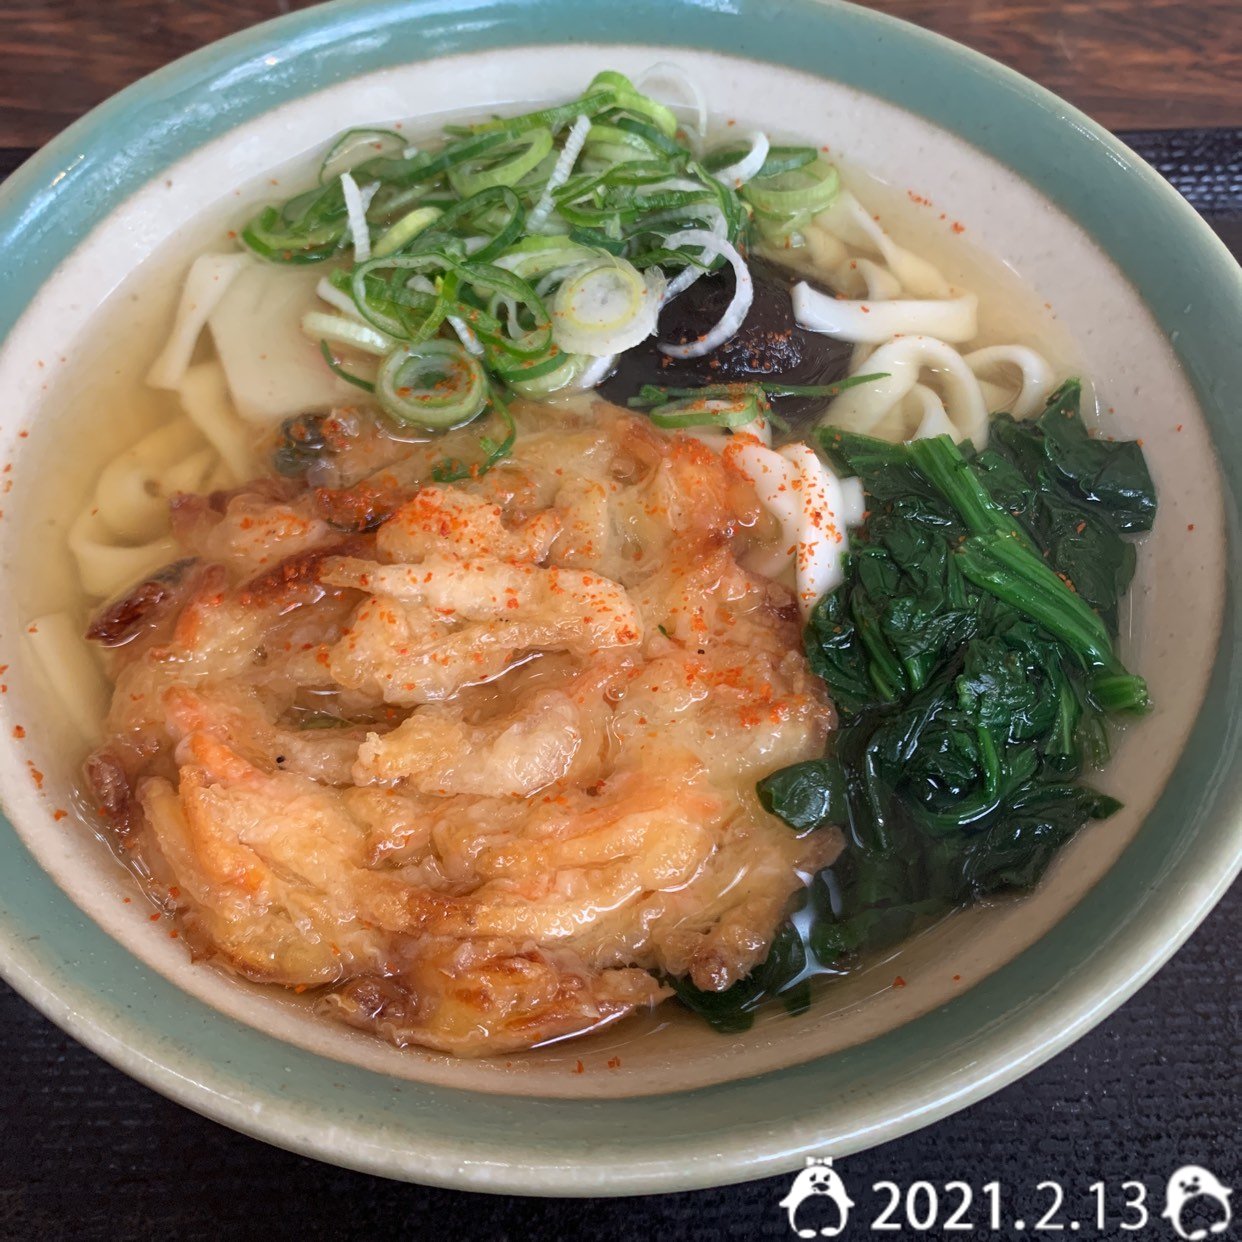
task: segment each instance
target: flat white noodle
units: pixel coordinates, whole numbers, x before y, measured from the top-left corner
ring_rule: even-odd
[[[94,744],[100,739],[100,723],[106,714],[111,691],[107,680],[76,619],[65,611],[35,617],[27,628],[28,641],[37,663],[56,695],[65,714],[87,743]]]
[[[161,504],[161,510],[166,510],[168,498],[177,493],[209,490],[209,480],[219,477],[218,468],[221,460],[214,448],[205,445],[200,449],[162,471],[155,485]],[[101,490],[97,495],[103,500],[105,493]]]
[[[821,596],[844,582],[844,560],[848,550],[846,527],[847,506],[839,479],[806,443],[796,442],[784,446],[779,452],[798,469],[801,486],[798,490],[799,525],[795,569],[796,591],[801,612],[806,616]]]
[[[229,488],[234,486],[234,475],[222,459],[219,459],[202,484],[200,491],[204,493],[209,493]]]
[[[796,442],[775,450],[748,437],[724,437],[717,433],[714,440],[698,437],[719,451],[726,451],[731,464],[750,480],[760,501],[779,522],[781,535],[776,547],[749,567],[769,577],[778,577],[793,563],[795,590],[802,615],[807,615],[820,596],[838,586],[844,578],[844,558],[848,551],[847,527],[861,523],[865,500],[858,480],[841,481],[807,444]]]
[[[849,260],[838,265],[833,277],[832,286],[849,296],[862,298],[868,302],[885,301],[898,298],[902,291],[900,282],[889,270],[871,259],[859,258]]]
[[[987,406],[978,381],[957,350],[947,343],[925,336],[899,337],[881,346],[870,355],[865,364],[868,371],[885,373],[887,377],[843,391],[830,403],[824,420],[826,424],[867,434],[877,434],[882,423],[914,389],[925,371],[934,373],[945,411],[956,439],[970,438],[980,449],[985,446],[987,437]]]
[[[913,439],[931,438],[943,434],[953,436],[955,429],[947,414],[944,404],[938,394],[924,384],[915,384],[910,393],[910,400],[916,407],[918,420],[913,431],[908,438]]]
[[[878,344],[899,335],[923,334],[954,343],[964,343],[978,335],[977,298],[969,293],[953,299],[895,299],[876,302],[839,299],[815,289],[802,280],[793,287],[791,298],[795,320],[804,327],[848,342]]]
[[[78,564],[81,583],[85,593],[96,599],[108,599],[159,567],[175,559],[178,553],[177,544],[168,536],[139,544],[121,543],[96,514],[88,508],[81,513],[70,528],[68,542]]]
[[[847,245],[879,254],[908,295],[918,298],[944,298],[950,296],[950,287],[938,270],[926,260],[897,244],[849,191],[842,190],[827,209],[815,217],[813,226],[809,226],[807,232],[818,226]]]
[[[1056,374],[1049,362],[1035,350],[1021,345],[996,345],[965,354],[963,360],[980,381],[990,410],[1009,410],[1016,419],[1031,418],[1042,409],[1056,382]],[[999,369],[1016,370],[1019,378],[1016,394],[1013,387],[989,383],[983,378]]]
[[[320,276],[317,272],[252,264],[237,277],[207,320],[238,416],[248,423],[271,425],[293,415],[356,403],[358,391],[332,373],[325,364],[316,341],[310,340],[301,326],[308,307],[313,305]]]
[[[796,502],[796,490],[793,485],[797,477],[797,470],[791,462],[767,446],[733,437],[727,443],[728,460],[750,480],[760,502],[776,518],[782,534],[777,546],[761,562],[750,565],[754,571],[773,578],[778,577],[789,565],[798,542],[800,516]]]
[[[252,477],[257,472],[252,447],[253,431],[238,416],[232,404],[224,371],[218,362],[212,360],[189,368],[178,390],[182,407],[187,417],[219,454],[227,479],[225,486],[234,486]]]
[[[255,261],[245,254],[203,254],[192,264],[183,287],[172,330],[160,354],[148,372],[147,381],[152,387],[173,389],[179,385],[190,362],[203,328],[235,278]]]
[[[90,499],[69,528],[68,545],[77,562],[84,592],[98,599],[110,597],[178,555],[178,548],[169,535],[168,498],[174,491],[207,491],[220,476],[221,458],[187,417],[178,418],[143,437],[104,466]]]
[[[862,482],[858,477],[840,479],[843,508],[842,517],[848,529],[862,524],[866,509],[866,497]]]
[[[730,437],[725,431],[712,428],[704,427],[682,429],[678,434],[701,443],[716,453],[721,453],[728,444]]]
[[[202,456],[207,447],[201,433],[187,418],[178,418],[157,428],[111,459],[102,470],[97,482],[91,507],[98,509],[104,522],[119,539],[137,541],[148,540],[167,530],[168,475],[176,470],[180,488],[188,484],[191,488],[205,477],[212,465],[210,454]],[[201,473],[195,478],[192,469],[187,478],[186,461],[201,465]]]
[[[716,453],[722,453],[733,442],[738,445],[745,440],[734,441],[735,436],[752,438],[764,447],[771,448],[773,434],[770,419],[760,417],[731,431],[720,428],[705,426],[682,429],[677,434],[697,440]],[[736,447],[731,450],[731,454],[736,453]]]
[[[770,420],[761,416],[737,429],[737,434],[748,434],[753,436],[765,446],[770,447],[772,443],[772,426]]]
[[[815,270],[821,272],[839,272],[852,262],[849,247],[839,238],[823,227],[813,224],[806,226],[800,233]],[[900,283],[893,277],[896,287],[894,292],[900,292]],[[848,285],[842,285],[843,291],[854,292]]]

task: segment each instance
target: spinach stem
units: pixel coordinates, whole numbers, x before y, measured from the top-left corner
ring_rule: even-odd
[[[960,546],[955,555],[961,572],[977,586],[1026,615],[1069,646],[1087,667],[1098,667],[1113,675],[1123,672],[1116,660],[1104,622],[1041,559],[1011,536],[993,534],[973,536]]]
[[[1091,679],[1089,686],[1091,697],[1100,710],[1107,712],[1144,712],[1151,708],[1146,683],[1140,676],[1123,672],[1101,674]]]
[[[948,435],[909,442],[907,449],[914,463],[956,509],[971,532],[976,535],[985,535],[995,532],[1013,536],[1029,548],[1032,542],[1012,516],[994,501],[967,460]]]

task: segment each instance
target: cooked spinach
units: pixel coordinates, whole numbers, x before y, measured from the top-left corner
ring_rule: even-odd
[[[750,975],[721,992],[698,989],[689,979],[673,977],[667,980],[680,1001],[722,1032],[737,1032],[747,1029],[752,1023],[754,1009],[767,998],[780,994],[789,1012],[801,1012],[809,1002],[809,989],[801,986],[807,979],[808,958],[805,939],[791,919],[778,929],[766,958]]]
[[[1107,716],[1148,710],[1146,683],[1123,667],[1114,651],[1119,603],[1135,572],[1135,549],[1122,535],[1151,529],[1157,501],[1140,445],[1092,437],[1079,416],[1080,385],[1072,380],[1053,394],[1039,420],[1021,423],[996,414],[984,453],[942,437],[898,445],[832,429],[820,431],[821,447],[840,474],[860,477],[868,497],[869,521],[854,541],[844,585],[817,602],[805,631],[807,657],[837,705],[841,718],[830,755],[773,772],[756,787],[761,804],[801,834],[834,822],[843,828],[847,845],[835,863],[815,877],[801,912],[782,927],[765,964],[725,993],[703,993],[684,980],[673,983],[679,998],[721,1030],[743,1030],[763,999],[786,994],[804,1004],[810,974],[841,972],[861,953],[890,946],[954,908],[999,891],[1027,889],[1036,883],[1059,848],[1088,820],[1107,818],[1120,806],[1079,779],[1108,758]]]
[[[781,769],[762,779],[756,787],[759,800],[766,810],[782,819],[801,834],[830,823],[838,822],[845,810],[846,798],[843,770],[835,760],[825,759],[804,762]]]

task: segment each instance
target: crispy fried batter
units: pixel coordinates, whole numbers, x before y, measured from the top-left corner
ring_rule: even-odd
[[[112,817],[131,826],[152,873],[165,881],[191,947],[251,979],[322,992],[325,1011],[394,1041],[468,1055],[508,1052],[590,1029],[665,998],[661,975],[689,976],[702,988],[725,989],[760,962],[805,872],[826,864],[840,846],[834,830],[799,839],[759,807],[753,784],[771,769],[821,754],[833,712],[805,661],[789,592],[738,563],[763,523],[751,486],[697,441],[660,434],[646,421],[600,407],[591,418],[526,413],[512,460],[483,479],[411,489],[405,501],[362,488],[364,527],[390,512],[376,533],[345,543],[323,520],[324,496],[258,487],[210,501],[179,500],[182,541],[215,566],[196,573],[171,630],[122,667],[93,783]]]

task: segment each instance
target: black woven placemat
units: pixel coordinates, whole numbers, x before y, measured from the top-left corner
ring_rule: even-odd
[[[226,1238],[413,1238],[506,1240],[792,1238],[779,1202],[790,1182],[781,1177],[718,1190],[623,1200],[539,1200],[432,1190],[349,1173],[271,1148],[204,1120],[131,1081],[66,1037],[0,983],[0,1117],[0,1237],[17,1239]],[[1006,1090],[931,1127],[839,1163],[864,1221],[884,1200],[869,1188],[884,1178],[904,1188],[921,1179],[940,1187],[957,1178],[979,1189],[997,1180],[1014,1206],[1005,1218],[1035,1220],[1050,1200],[1037,1183],[1056,1180],[1068,1193],[1061,1221],[1087,1216],[1088,1186],[1107,1182],[1110,1204],[1120,1206],[1127,1179],[1147,1184],[1152,1221],[1146,1229],[1122,1234],[1112,1209],[1108,1228],[1082,1237],[1173,1237],[1159,1217],[1165,1180],[1178,1165],[1202,1164],[1231,1186],[1240,1186],[1239,1052],[1242,1047],[1242,988],[1237,957],[1242,891],[1236,886],[1188,944],[1140,993],[1072,1048]],[[1242,130],[1128,133],[1124,138],[1205,214],[1240,258],[1242,254]],[[0,175],[12,170],[26,153],[0,150]],[[868,1236],[863,1222],[845,1236]]]

